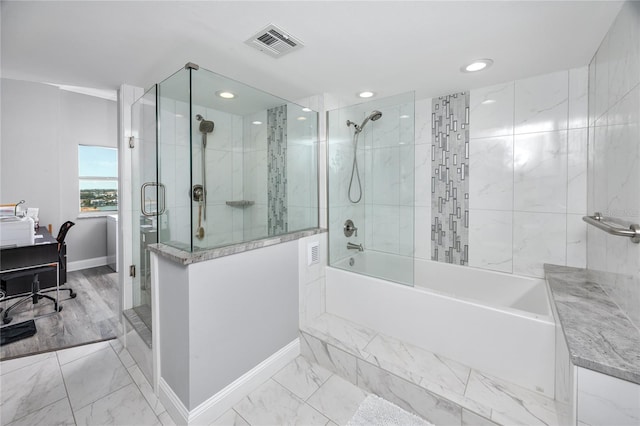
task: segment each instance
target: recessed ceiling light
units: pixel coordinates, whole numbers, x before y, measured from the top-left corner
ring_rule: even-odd
[[[410,116],[406,114],[403,114],[402,116],[401,114],[399,118],[404,119],[409,118]]]
[[[305,112],[309,112],[313,111],[309,108],[306,107],[301,109],[303,110],[301,111]]]
[[[253,121],[252,124],[257,125],[259,125],[263,123],[260,121]]]
[[[297,120],[302,121],[306,120],[307,118],[303,116],[299,116],[298,118],[297,116]]]
[[[182,118],[185,116],[182,114],[178,114],[180,113],[174,115],[178,118]]]
[[[225,99],[232,99],[236,97],[237,96],[233,93],[228,91],[220,91],[216,92],[217,97],[218,96]]]
[[[469,64],[460,68],[461,72],[467,73],[480,71],[485,69],[489,67],[493,64],[493,60],[489,59],[476,59]]]
[[[492,99],[488,99],[483,101],[482,100],[481,104],[492,104],[496,102],[496,100]]]
[[[375,95],[373,92],[369,91],[365,91],[358,93],[358,95],[361,98],[369,98],[374,96]]]

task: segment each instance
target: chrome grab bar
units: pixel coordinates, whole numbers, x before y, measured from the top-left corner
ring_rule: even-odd
[[[630,225],[616,218],[606,217],[597,211],[593,216],[584,216],[583,221],[600,229],[612,235],[626,237],[630,237],[633,243],[640,244],[640,225],[636,224],[632,224]]]

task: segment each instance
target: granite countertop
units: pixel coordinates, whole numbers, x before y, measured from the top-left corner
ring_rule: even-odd
[[[153,244],[149,245],[149,250],[159,255],[182,265],[186,265],[218,258],[273,245],[295,240],[322,233],[327,232],[325,228],[314,228],[312,229],[304,230],[266,238],[239,243],[221,247],[200,250],[192,252],[184,250],[161,243]]]
[[[610,274],[582,269],[546,264],[545,274],[565,337],[572,363],[577,366],[582,367],[621,379],[640,384],[640,331],[631,319],[637,317],[637,312],[629,312],[620,306],[633,306],[634,311],[640,307],[617,299],[611,289],[611,283],[606,281],[613,279],[617,285],[635,286],[628,294],[637,295],[637,283],[616,279],[614,274]]]

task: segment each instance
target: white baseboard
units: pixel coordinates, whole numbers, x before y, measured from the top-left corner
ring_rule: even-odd
[[[230,409],[249,393],[266,381],[300,354],[300,342],[297,338],[248,372],[195,408],[190,412],[162,377],[159,381],[159,394],[161,401],[176,424],[181,425],[208,425]]]
[[[107,255],[99,257],[70,262],[67,263],[67,272],[70,272],[90,268],[107,265]]]

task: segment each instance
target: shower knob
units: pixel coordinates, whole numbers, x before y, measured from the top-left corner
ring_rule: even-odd
[[[355,232],[355,237],[357,237],[357,227],[356,227],[351,219],[348,219],[345,223],[343,228],[345,237],[351,237]]]

